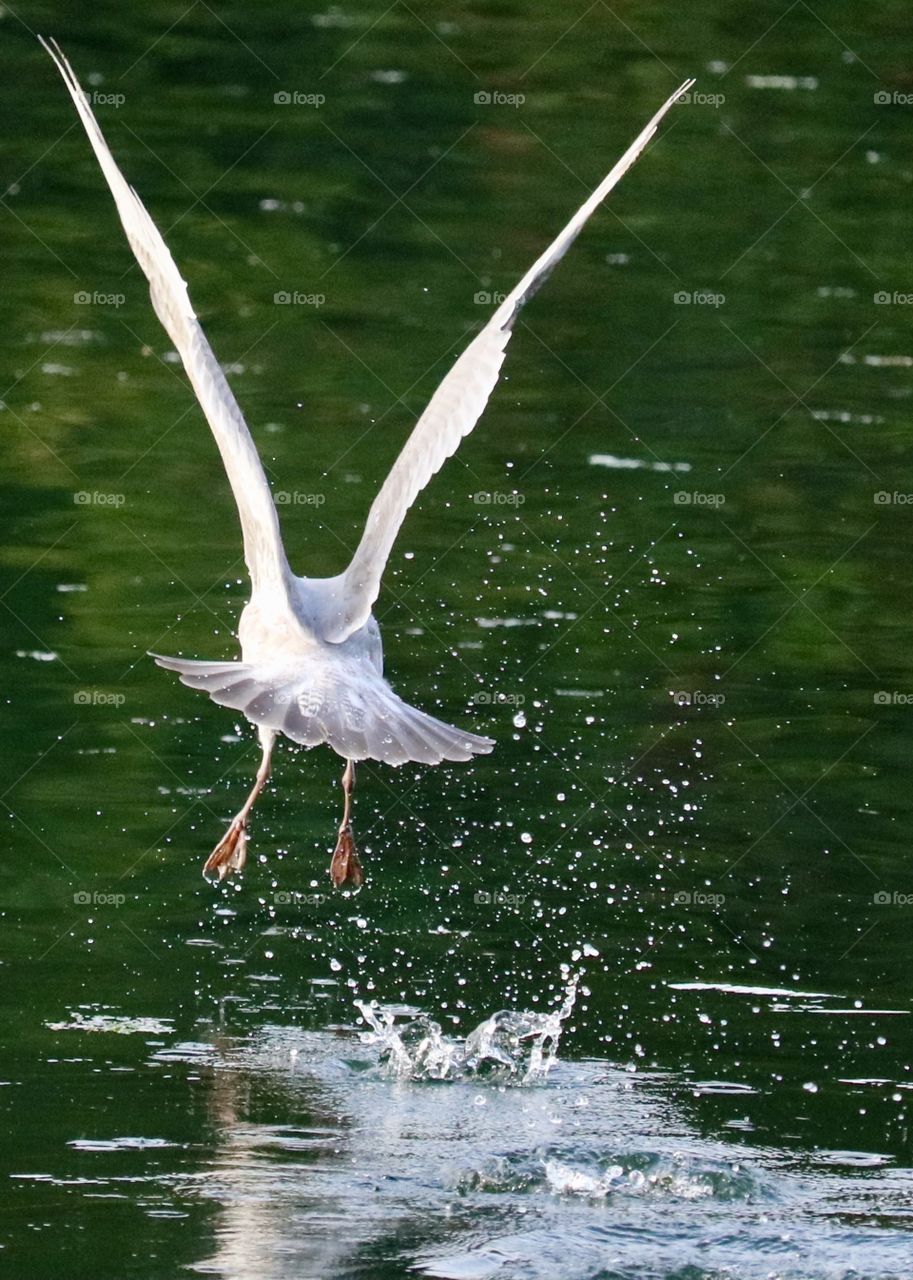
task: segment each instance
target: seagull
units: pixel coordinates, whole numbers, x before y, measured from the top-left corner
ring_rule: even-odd
[[[495,311],[449,370],[419,418],[370,509],[361,539],[348,567],[333,578],[296,576],[287,560],[271,490],[249,428],[192,308],[186,285],[162,237],[135,191],[122,176],[75,74],[58,44],[39,37],[65,82],[115,202],[129,245],[148,281],[153,309],[176,349],[218,446],[239,514],[252,593],[238,620],[241,661],[203,661],[150,654],[159,666],[177,673],[183,685],[206,692],[215,703],[242,712],[257,730],[262,756],[252,789],[203,867],[204,877],[220,881],[245,867],[250,813],[270,776],[272,754],[278,734],[309,748],[326,743],[343,759],[343,812],[328,873],[335,887],[359,887],[365,878],[353,835],[351,815],[356,763],[369,758],[386,764],[464,762],[494,749],[494,740],[448,725],[401,700],[384,677],[381,634],[372,610],[393,543],[412,503],[479,420],[495,386],[518,313],[568,250],[589,218],[642,153],[669,108],[692,88],[693,79],[682,84],[655,114],[613,168]]]

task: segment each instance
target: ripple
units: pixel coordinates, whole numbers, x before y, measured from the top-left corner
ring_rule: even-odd
[[[102,1152],[126,1150],[140,1150],[170,1148],[181,1145],[165,1139],[130,1136],[123,1136],[107,1139],[76,1139],[68,1141],[66,1145],[77,1150],[91,1152]]]

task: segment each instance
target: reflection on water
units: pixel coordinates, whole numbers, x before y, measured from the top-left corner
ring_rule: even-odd
[[[744,1280],[900,1280],[908,1275],[911,1172],[887,1150],[828,1147],[813,1135],[849,1102],[864,1112],[909,1089],[909,1082],[854,1077],[822,1091],[808,1080],[798,1103],[787,1084],[758,1088],[738,1062],[722,1077],[663,1071],[636,1061],[557,1058],[557,1039],[588,987],[569,979],[562,1002],[538,1016],[507,1008],[491,1015],[463,1038],[440,1032],[441,1011],[350,1004],[343,1020],[312,1030],[273,1019],[264,1003],[231,1001],[218,1023],[197,1022],[190,1039],[156,1018],[78,1009],[51,1027],[56,1051],[40,1072],[55,1088],[43,1088],[34,1146],[9,1167],[20,1202],[42,1206],[62,1195],[75,1221],[101,1205],[137,1209],[162,1248],[176,1222],[193,1223],[180,1248],[180,1265],[201,1274],[281,1280],[328,1276],[391,1280],[409,1271],[455,1280],[563,1280],[738,1276]],[[846,1023],[841,996],[721,984],[721,998],[749,1003],[766,1019],[783,1009],[812,1026],[824,1013]],[[783,1135],[784,1114],[800,1128],[817,1114],[817,1130]],[[64,1141],[47,1144],[47,1120]],[[878,1015],[856,1011],[877,1027]]]
[[[200,1199],[213,1207],[214,1250],[193,1269],[226,1277],[393,1276],[410,1269],[450,1280],[486,1280],[490,1277],[703,1276],[730,1274],[750,1280],[783,1277],[905,1276],[908,1272],[910,1171],[890,1168],[890,1159],[847,1152],[794,1153],[743,1143],[736,1130],[709,1135],[696,1129],[680,1099],[690,1087],[673,1075],[620,1070],[606,1062],[559,1062],[544,1084],[517,1090],[491,1079],[393,1084],[377,1069],[385,1054],[381,1045],[343,1030],[304,1034],[293,1027],[265,1026],[243,1043],[211,1041],[168,1047],[155,1058],[202,1075],[216,1143],[199,1173],[163,1177],[178,1203]]]

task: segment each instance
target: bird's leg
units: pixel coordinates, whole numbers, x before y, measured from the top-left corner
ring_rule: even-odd
[[[247,819],[258,797],[266,785],[270,775],[271,755],[276,735],[271,729],[261,728],[259,732],[262,751],[262,759],[252,788],[243,806],[233,819],[226,832],[205,863],[202,874],[207,878],[217,878],[220,882],[231,873],[241,871],[245,865],[247,853]]]
[[[348,759],[341,782],[344,793],[344,813],[339,827],[336,847],[332,856],[329,873],[334,886],[338,888],[348,885],[359,887],[364,883],[364,872],[359,860],[352,832],[350,819],[352,795],[354,789],[355,773],[354,760]]]

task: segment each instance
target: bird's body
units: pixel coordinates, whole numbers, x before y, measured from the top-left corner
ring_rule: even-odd
[[[346,761],[343,782],[345,806],[330,870],[334,884],[361,884],[363,876],[351,832],[350,811],[355,762],[369,758],[392,765],[465,761],[493,749],[494,740],[450,726],[401,700],[384,678],[380,630],[372,612],[391,547],[412,501],[478,421],[497,380],[518,311],[550,274],[596,208],[643,151],[667,110],[692,84],[686,81],[663,105],[603,181],[502,302],[444,378],[415,427],[370,509],[362,538],[348,567],[335,577],[317,579],[295,575],[288,564],[270,488],[247,424],[193,311],[184,282],[162,238],[135,192],[121,175],[74,73],[58,46],[42,42],[64,78],[115,201],[130,246],[148,280],[153,308],[175,345],[217,443],[238,508],[252,590],[239,622],[240,661],[209,662],[154,655],[159,665],[178,673],[184,684],[207,692],[216,703],[240,711],[258,729],[263,755],[253,790],[204,866],[204,873],[223,877],[245,865],[248,816],[269,775],[272,750],[278,733],[308,747],[327,744]]]
[[[205,691],[218,704],[241,711],[258,729],[264,756],[249,800],[208,859],[205,870],[218,876],[243,867],[246,857],[247,815],[269,776],[269,762],[277,733],[309,748],[326,743],[348,762],[343,778],[346,806],[331,864],[333,883],[359,885],[364,877],[352,837],[349,815],[355,762],[369,758],[396,766],[411,761],[435,765],[445,760],[464,761],[492,749],[494,741],[447,725],[402,701],[384,678],[381,632],[373,614],[340,643],[326,638],[339,612],[339,579],[305,579],[289,574],[283,583],[255,593],[240,615],[238,631],[242,654],[240,662],[211,662],[154,656],[160,666],[177,672],[185,685]]]
[[[492,740],[451,727],[402,702],[384,678],[381,633],[373,614],[344,640],[335,643],[326,637],[332,619],[337,616],[336,579],[291,579],[286,592],[253,597],[240,616],[241,662],[203,662],[156,656],[158,664],[179,673],[184,684],[206,691],[216,703],[241,711],[252,722],[308,747],[326,743],[345,759],[357,761],[369,758],[396,766],[411,761],[435,765],[444,760],[464,761],[493,747]]]

